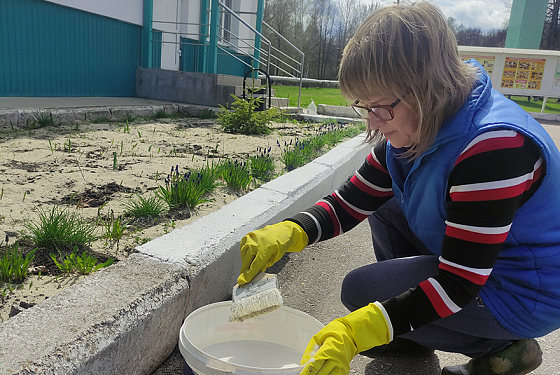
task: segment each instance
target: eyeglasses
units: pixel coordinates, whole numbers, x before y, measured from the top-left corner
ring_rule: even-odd
[[[372,114],[378,118],[384,121],[389,121],[393,119],[394,115],[393,108],[402,101],[398,99],[389,105],[376,105],[369,107],[364,106],[358,104],[360,100],[358,100],[352,104],[352,107],[358,115],[364,119],[370,119],[370,114]]]

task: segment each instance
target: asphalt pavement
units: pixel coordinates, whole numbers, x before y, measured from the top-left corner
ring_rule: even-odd
[[[278,274],[281,292],[285,305],[304,311],[325,324],[349,313],[340,301],[340,292],[342,281],[346,274],[356,268],[375,261],[368,222],[365,221],[349,232],[333,239],[310,246],[300,253],[289,253],[273,267],[271,271]],[[357,355],[351,363],[350,374],[379,375],[439,375],[443,367],[467,362],[469,358],[459,354],[436,351],[433,355],[420,357],[408,356],[392,356],[388,355],[371,358]],[[543,352],[543,363],[538,369],[530,373],[534,375],[560,375],[560,330],[538,339]],[[183,361],[177,348],[170,356],[152,375],[182,374]],[[560,122],[540,121],[541,122],[560,148]]]

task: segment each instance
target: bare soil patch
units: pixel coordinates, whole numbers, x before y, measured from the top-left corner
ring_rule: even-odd
[[[26,130],[9,130],[0,133],[0,255],[6,247],[6,238],[10,245],[18,241],[22,250],[29,251],[35,246],[24,223],[38,221],[38,210],[49,211],[56,206],[63,207],[93,223],[113,212],[116,217],[124,212],[123,203],[135,193],[147,198],[161,185],[172,167],[178,166],[181,171],[202,166],[219,158],[229,158],[233,160],[246,160],[256,153],[257,147],[272,147],[271,153],[276,161],[276,174],[283,174],[283,165],[279,160],[281,150],[276,144],[315,134],[318,124],[274,123],[272,134],[264,136],[248,136],[224,133],[215,119],[174,118],[154,120],[136,120],[128,125],[122,122],[90,123]],[[112,258],[118,261],[128,256],[136,246],[158,237],[222,207],[247,192],[231,190],[221,185],[210,196],[211,201],[200,205],[193,211],[186,209],[165,212],[159,219],[129,219],[124,235],[118,242],[99,237],[83,249],[101,261]],[[49,256],[51,249],[39,249],[32,265],[31,275],[22,285],[0,285],[0,322],[9,318],[11,314],[39,303],[62,289],[79,281],[84,276],[62,275]],[[104,234],[104,226],[98,223],[95,234],[100,237]],[[251,190],[259,185],[251,184]]]

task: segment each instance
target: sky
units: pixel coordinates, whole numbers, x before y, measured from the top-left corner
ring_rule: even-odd
[[[437,5],[447,18],[452,17],[455,19],[458,26],[462,24],[466,27],[477,27],[485,31],[495,28],[502,28],[505,22],[509,17],[509,9],[512,0],[427,0]],[[377,0],[382,5],[388,5],[396,2],[395,0]],[[371,3],[373,0],[360,0],[365,3]]]

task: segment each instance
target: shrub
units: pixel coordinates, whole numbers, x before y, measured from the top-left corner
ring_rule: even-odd
[[[268,125],[281,114],[279,108],[272,108],[263,111],[255,112],[255,110],[263,100],[260,98],[255,98],[250,96],[247,100],[238,98],[234,95],[231,96],[235,99],[231,106],[236,108],[232,111],[220,105],[220,111],[217,115],[224,131],[230,133],[250,135],[255,135],[270,134],[271,130]]]

